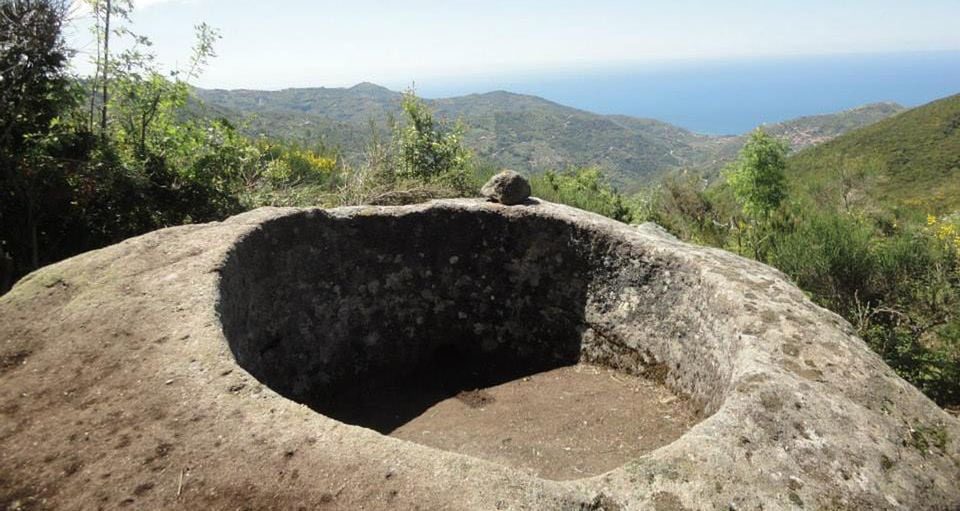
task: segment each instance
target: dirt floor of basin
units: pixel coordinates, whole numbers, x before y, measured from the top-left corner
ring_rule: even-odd
[[[535,374],[494,386],[461,392],[455,396],[438,402],[416,417],[390,432],[390,436],[448,451],[457,452],[517,468],[539,477],[556,480],[578,479],[603,473],[677,439],[698,421],[697,414],[689,402],[676,396],[664,386],[646,379],[591,365],[578,364]],[[389,395],[390,400],[403,399],[403,395]]]

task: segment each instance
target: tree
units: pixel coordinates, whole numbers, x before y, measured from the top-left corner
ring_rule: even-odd
[[[102,59],[103,59],[102,72],[103,79],[102,81],[101,136],[105,141],[107,136],[108,116],[109,92],[109,79],[110,57],[109,45],[111,32],[110,24],[113,7],[112,6],[112,0],[105,0],[106,4],[104,11],[103,48]]]
[[[117,125],[114,130],[118,142],[132,153],[135,158],[142,160],[148,157],[148,140],[152,134],[161,146],[177,145],[171,143],[170,128],[176,123],[189,98],[189,81],[199,76],[211,57],[215,57],[214,44],[220,37],[219,32],[205,23],[195,26],[196,39],[186,72],[178,70],[165,74],[155,62],[155,56],[150,50],[152,44],[148,38],[134,35],[127,31],[133,38],[134,45],[118,55],[112,72],[114,93],[108,106]],[[160,153],[164,147],[158,147]]]
[[[6,158],[22,152],[23,145],[27,143],[28,134],[44,131],[68,98],[69,83],[66,74],[66,66],[70,53],[65,46],[61,33],[61,28],[66,12],[66,0],[11,0],[0,3],[0,131],[0,139]]]
[[[112,35],[120,36],[129,33],[125,26],[116,22],[129,21],[129,16],[133,9],[132,0],[83,0],[90,9],[94,18],[94,23],[91,29],[95,33],[97,45],[95,63],[96,68],[95,73],[90,82],[91,85],[89,123],[92,131],[95,104],[98,94],[100,99],[100,133],[102,142],[106,142],[108,137],[108,108],[110,96],[110,82],[112,74],[112,68],[116,65],[111,61],[110,44]]]
[[[737,201],[748,216],[755,220],[768,219],[771,213],[778,208],[787,195],[785,173],[787,149],[784,143],[772,137],[759,127],[750,136],[739,156],[738,160],[727,169],[726,178]]]
[[[71,52],[66,48],[61,31],[72,0],[0,0],[0,292],[6,291],[14,279],[43,264],[163,226],[222,218],[240,208],[235,192],[238,162],[229,160],[236,153],[211,144],[208,139],[223,132],[206,120],[191,118],[184,110],[190,90],[185,80],[196,77],[212,55],[216,32],[204,23],[197,27],[198,40],[186,71],[167,74],[154,64],[148,39],[134,35],[125,27],[132,4],[130,0],[86,0],[97,20],[99,63],[94,77],[84,83],[68,75],[67,66]],[[109,35],[133,37],[133,45],[124,51],[110,53]],[[208,165],[211,153],[223,155],[221,167]],[[247,146],[249,142],[230,135],[232,145]],[[84,92],[91,103],[83,104]],[[93,118],[100,112],[100,124]]]
[[[762,128],[758,128],[750,136],[736,161],[725,170],[726,181],[747,219],[747,224],[737,220],[737,241],[738,251],[742,252],[743,234],[753,253],[752,256],[759,261],[764,259],[769,247],[772,230],[770,226],[772,213],[778,209],[787,195],[785,170],[787,149],[785,144],[767,134]]]
[[[10,0],[0,3],[0,198],[0,259],[13,260],[16,273],[26,266],[34,269],[40,262],[38,229],[42,191],[53,185],[48,147],[58,142],[59,118],[61,111],[76,100],[66,70],[70,53],[64,43],[61,31],[68,7],[66,0]]]
[[[395,172],[400,177],[427,181],[443,178],[462,181],[470,156],[469,151],[462,145],[463,129],[459,124],[448,130],[434,120],[433,115],[427,107],[411,90],[403,96],[402,106],[406,117],[406,125],[395,124],[394,129],[394,142],[396,146],[396,157]]]

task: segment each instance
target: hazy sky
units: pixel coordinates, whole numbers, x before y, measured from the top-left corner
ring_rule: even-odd
[[[153,40],[159,60],[172,67],[185,62],[192,44],[193,25],[204,21],[222,31],[217,57],[197,84],[206,87],[239,88],[269,88],[352,85],[363,80],[395,86],[423,80],[457,77],[468,79],[496,74],[692,59],[960,49],[960,0],[692,0],[646,1],[642,0],[544,1],[502,0],[138,0],[133,29]],[[93,49],[87,22],[80,16],[70,29],[69,41],[85,52]],[[89,54],[80,54],[76,64],[80,72],[88,69]]]

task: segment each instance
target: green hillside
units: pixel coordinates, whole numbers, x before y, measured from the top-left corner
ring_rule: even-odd
[[[331,120],[361,125],[371,120],[383,120],[389,114],[399,111],[402,94],[367,82],[348,88],[302,88],[273,91],[247,90],[197,89],[198,96],[207,103],[219,106],[245,114],[274,114],[280,112],[296,113],[308,116],[319,115]]]
[[[680,166],[684,162],[671,152],[689,150],[689,141],[699,137],[680,128],[653,120],[632,120],[628,122],[563,106],[537,97],[499,91],[453,98],[425,101],[438,117],[452,122],[460,120],[467,126],[466,143],[482,157],[502,166],[533,172],[577,166],[596,165],[602,167],[618,185],[627,187],[645,181],[665,170]],[[207,104],[234,112],[234,118],[252,135],[339,147],[348,159],[359,157],[373,132],[385,136],[389,117],[399,114],[402,94],[371,84],[362,84],[348,89],[294,89],[279,91],[247,91],[197,90],[198,97]]]
[[[238,124],[246,134],[256,137],[264,136],[274,139],[341,149],[348,158],[358,156],[371,136],[371,121],[382,136],[387,132],[385,122],[391,114],[399,113],[401,94],[373,84],[363,83],[350,88],[316,88],[286,89],[278,91],[202,89],[195,89],[196,96],[204,103]]]
[[[795,154],[789,161],[789,172],[800,188],[821,200],[870,208],[888,208],[896,205],[923,209],[930,213],[943,213],[960,208],[960,95],[955,95],[905,112]]]
[[[612,118],[567,107],[535,97],[501,91],[428,102],[440,118],[461,119],[468,127],[466,142],[482,156],[494,161],[501,166],[536,172],[574,167],[597,165],[604,169],[614,183],[625,188],[647,181],[665,170],[680,166],[683,162],[674,152],[687,149],[693,134],[675,126],[653,120],[636,120],[644,124],[627,124]]]
[[[645,184],[674,169],[691,169],[712,175],[734,158],[744,141],[744,137],[700,135],[662,121],[624,116],[600,115],[554,103],[539,97],[497,91],[488,93],[425,101],[438,117],[450,121],[461,120],[466,126],[466,144],[482,158],[501,166],[534,173],[571,167],[598,166],[618,188],[628,191]],[[402,94],[374,84],[365,83],[349,88],[286,89],[281,91],[223,90],[196,90],[197,97],[238,123],[247,134],[336,148],[349,160],[358,161],[372,135],[386,136],[389,118],[399,115]],[[894,114],[901,108],[891,104],[878,104],[838,113],[810,117],[769,126],[770,130],[799,147],[805,147]]]

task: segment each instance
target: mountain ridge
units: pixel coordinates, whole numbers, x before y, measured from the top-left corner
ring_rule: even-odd
[[[461,120],[466,126],[465,143],[481,157],[501,166],[532,173],[583,166],[600,166],[617,187],[627,190],[643,185],[668,172],[679,169],[690,169],[713,176],[727,162],[733,159],[744,141],[743,135],[716,136],[700,134],[656,119],[619,115],[598,114],[558,103],[539,96],[497,90],[481,93],[424,100],[440,119],[448,121]],[[293,88],[274,91],[211,89],[196,89],[196,94],[203,102],[230,112],[227,117],[240,123],[248,134],[339,148],[348,159],[358,159],[372,136],[386,136],[388,120],[400,117],[403,93],[369,82],[362,82],[347,88]],[[899,105],[883,103],[863,106],[832,114],[810,116],[772,125],[766,128],[793,138],[799,148],[826,140],[846,131],[872,123],[903,110]]]

